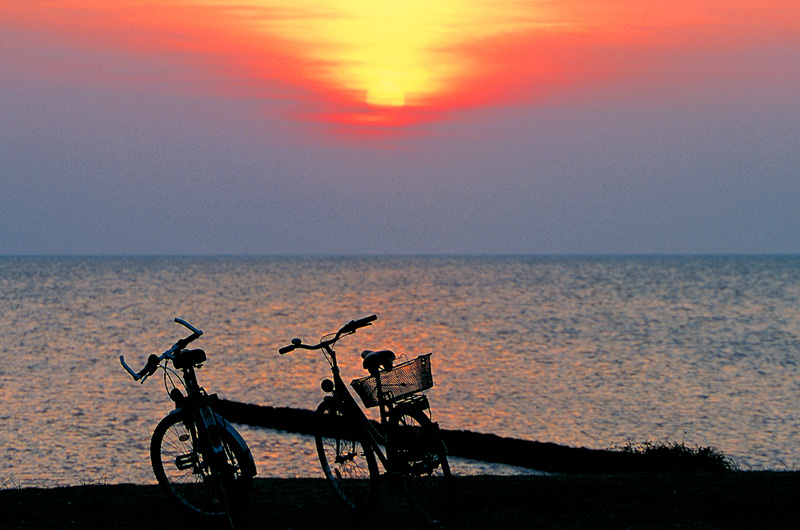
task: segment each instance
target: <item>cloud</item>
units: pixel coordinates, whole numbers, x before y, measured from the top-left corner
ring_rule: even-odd
[[[403,130],[448,118],[454,110],[540,101],[582,93],[623,81],[645,93],[666,85],[693,83],[727,74],[719,65],[698,63],[693,57],[719,57],[758,45],[792,38],[799,16],[780,0],[765,3],[695,2],[590,2],[579,0],[555,3],[538,0],[493,2],[477,0],[432,2],[334,1],[225,0],[185,1],[121,0],[114,2],[88,0],[30,1],[23,3],[1,1],[6,24],[38,34],[40,39],[64,38],[85,50],[88,55],[30,57],[24,68],[32,75],[33,70],[119,86],[143,86],[147,90],[203,91],[233,98],[248,97],[285,102],[286,118],[320,123],[340,132],[367,134]],[[400,105],[385,105],[369,94],[381,86],[392,86]],[[676,70],[674,62],[690,58]]]

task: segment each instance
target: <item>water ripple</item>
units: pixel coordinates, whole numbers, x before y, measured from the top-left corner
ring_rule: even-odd
[[[135,366],[172,344],[182,330],[170,321],[180,315],[207,332],[198,343],[210,358],[199,374],[202,385],[226,398],[263,405],[314,408],[322,396],[318,386],[328,367],[322,358],[305,352],[279,357],[276,350],[296,335],[310,341],[351,319],[377,312],[377,323],[340,343],[345,378],[361,377],[359,351],[387,347],[410,357],[433,350],[435,388],[429,393],[437,420],[445,427],[600,449],[629,440],[665,440],[717,446],[747,469],[794,468],[800,460],[800,418],[794,406],[800,392],[797,362],[800,346],[800,258],[706,258],[0,258],[0,397],[8,408],[2,414],[0,475],[23,485],[60,485],[93,482],[151,482],[148,451],[150,433],[170,403],[157,376],[141,386],[131,381],[116,362],[121,353]],[[263,476],[318,476],[313,444],[303,437],[243,427]],[[458,470],[485,472],[485,466],[458,463]]]

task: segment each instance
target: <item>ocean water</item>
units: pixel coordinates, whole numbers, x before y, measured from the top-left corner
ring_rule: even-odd
[[[186,331],[171,320],[182,317],[206,332],[193,346],[205,348],[209,360],[199,372],[201,385],[224,398],[258,404],[313,409],[323,396],[318,383],[328,373],[322,355],[304,351],[282,356],[276,352],[294,336],[309,342],[355,318],[377,313],[374,325],[342,340],[338,349],[345,379],[362,376],[358,354],[362,349],[390,348],[410,358],[432,350],[435,386],[429,393],[436,419],[446,429],[462,429],[579,447],[605,448],[626,443],[659,440],[719,448],[744,469],[796,469],[800,462],[800,257],[404,257],[370,258],[167,257],[70,258],[0,258],[0,486],[50,486],[95,483],[153,482],[148,455],[149,434],[171,405],[158,375],[141,384],[133,382],[117,362],[121,354],[138,370],[150,354],[165,350]],[[241,431],[253,450],[261,476],[320,476],[311,439],[297,435],[242,426]],[[459,473],[516,472],[493,466],[460,461],[454,466]]]

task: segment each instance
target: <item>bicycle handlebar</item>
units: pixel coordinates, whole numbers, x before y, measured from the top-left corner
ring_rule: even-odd
[[[301,341],[302,343],[301,339],[295,338],[296,339],[292,339],[292,344],[286,346],[279,349],[279,354],[285,354],[289,353],[298,347],[302,346]]]
[[[124,355],[120,355],[119,360],[124,369],[131,375],[134,380],[142,383],[151,375],[156,371],[161,361],[165,358],[173,358],[175,352],[183,349],[190,343],[201,336],[203,334],[202,330],[196,328],[184,320],[179,318],[175,318],[174,322],[178,323],[192,331],[192,334],[184,338],[180,339],[169,349],[164,352],[160,355],[151,354],[148,358],[147,362],[144,368],[137,373],[124,361]]]
[[[374,314],[358,320],[351,321],[340,329],[339,334],[354,333],[358,329],[367,326],[371,325],[371,323],[377,319],[377,315]]]
[[[202,330],[200,330],[196,328],[184,320],[176,317],[174,320],[174,322],[178,323],[186,327],[199,337],[203,334]]]
[[[330,339],[326,341],[322,341],[315,345],[309,345],[303,344],[301,339],[297,338],[292,339],[290,344],[279,349],[279,354],[286,354],[291,352],[298,348],[312,350],[324,348],[333,344],[343,335],[355,333],[360,328],[368,326],[378,318],[375,314],[356,320],[352,320],[346,324]]]

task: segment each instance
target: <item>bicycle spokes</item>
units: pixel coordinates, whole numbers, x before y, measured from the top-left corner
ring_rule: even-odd
[[[334,462],[340,465],[348,462],[352,462],[358,455],[354,442],[337,440],[336,455]]]

